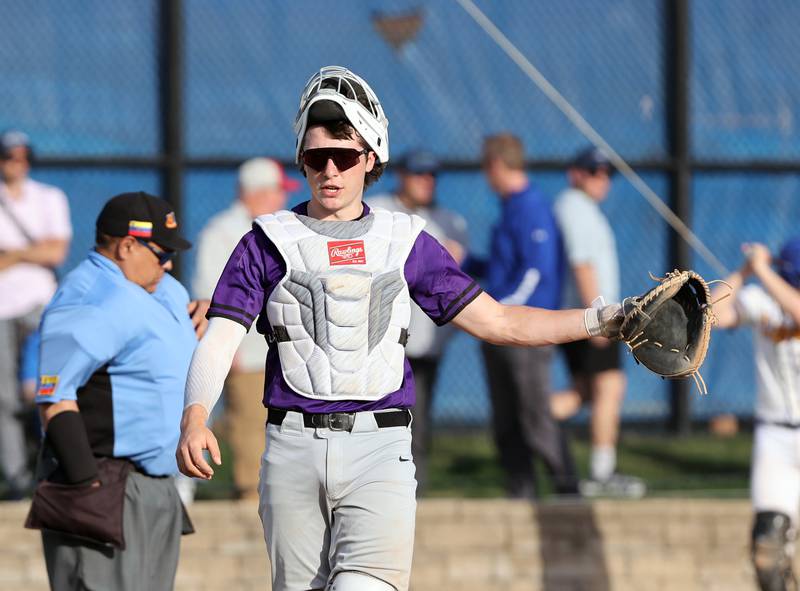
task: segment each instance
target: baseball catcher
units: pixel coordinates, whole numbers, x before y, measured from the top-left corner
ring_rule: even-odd
[[[662,278],[650,277],[659,284],[641,296],[627,299],[623,303],[622,312],[624,316],[619,336],[628,346],[636,361],[663,378],[681,378],[692,376],[701,394],[707,394],[707,388],[698,370],[705,358],[709,344],[711,327],[715,322],[708,283],[696,272],[674,270]]]

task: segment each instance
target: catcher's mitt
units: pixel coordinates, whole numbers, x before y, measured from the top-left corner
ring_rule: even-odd
[[[696,272],[674,270],[663,278],[651,277],[658,285],[641,296],[628,299],[623,303],[624,318],[620,330],[620,336],[627,344],[637,362],[665,378],[680,378],[691,376],[702,394],[707,394],[707,388],[698,370],[705,358],[710,340],[711,327],[716,321],[711,305],[708,283]]]

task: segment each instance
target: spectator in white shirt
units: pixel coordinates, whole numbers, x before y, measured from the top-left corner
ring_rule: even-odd
[[[287,201],[287,193],[299,189],[299,183],[287,176],[279,163],[269,158],[253,158],[243,163],[238,170],[238,197],[229,207],[212,218],[200,233],[194,279],[192,285],[195,297],[203,299],[211,299],[218,279],[230,255],[243,235],[249,231],[256,217],[284,209]],[[246,335],[239,348],[225,386],[226,393],[225,420],[233,457],[233,474],[238,496],[243,499],[257,499],[260,461],[264,446],[265,412],[256,412],[254,403],[263,395],[264,373],[267,344],[263,336],[253,330]]]
[[[49,302],[56,289],[55,268],[62,264],[67,255],[72,232],[67,198],[60,189],[30,179],[32,152],[30,140],[26,134],[14,129],[0,134],[0,291],[2,298],[0,309],[0,471],[8,487],[5,496],[14,499],[24,497],[31,485],[31,472],[28,465],[23,426],[18,418],[24,408],[18,376],[19,359],[22,345],[29,334],[37,328],[43,307]]]
[[[426,222],[425,231],[442,244],[458,263],[462,261],[468,246],[467,222],[461,215],[438,205],[435,198],[436,180],[440,165],[435,155],[425,150],[416,149],[408,152],[400,158],[397,170],[398,185],[394,193],[377,195],[367,200],[369,207],[421,216]],[[434,391],[440,362],[447,342],[453,334],[454,327],[448,325],[438,327],[416,304],[412,304],[409,331],[410,338],[406,346],[406,353],[412,368],[416,389],[416,402],[414,410],[412,453],[416,467],[417,496],[423,496],[427,486],[427,468],[431,445],[431,415]]]

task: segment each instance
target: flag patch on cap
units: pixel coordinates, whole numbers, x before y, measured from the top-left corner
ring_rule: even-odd
[[[38,390],[37,395],[42,396],[48,396],[53,395],[59,379],[57,375],[41,375],[40,378]]]
[[[148,238],[152,236],[153,227],[153,223],[148,221],[143,221],[131,220],[129,223],[128,235],[137,237]]]

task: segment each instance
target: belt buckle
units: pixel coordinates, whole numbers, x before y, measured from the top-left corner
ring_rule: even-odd
[[[337,413],[330,413],[328,416],[328,428],[332,431],[351,431],[353,427],[355,418],[355,413],[346,413],[341,412]]]

